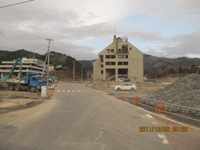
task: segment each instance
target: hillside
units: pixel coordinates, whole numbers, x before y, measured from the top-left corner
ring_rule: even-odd
[[[145,54],[144,55],[144,64],[145,70],[149,69],[158,68],[162,68],[168,66],[189,66],[194,64],[195,65],[200,66],[200,58],[189,58],[185,57],[173,58],[157,57]]]
[[[17,58],[27,57],[28,58],[37,58],[43,60],[45,59],[45,55],[42,55],[35,53],[22,49],[20,50],[14,51],[10,51],[0,50],[0,63],[1,65],[2,61],[11,61]]]
[[[81,64],[74,58],[65,54],[54,52],[52,50],[50,57],[50,64],[54,66],[55,68],[58,65],[62,65],[66,68],[67,68],[64,73],[60,73],[61,75],[60,77],[58,73],[57,75],[58,77],[63,78],[72,78],[72,74],[73,74],[72,70],[73,65],[73,61],[75,61],[76,67],[76,78],[80,78],[80,72]],[[30,58],[34,58],[39,59],[45,61],[46,54],[42,55],[25,50],[21,50],[11,51],[0,50],[0,63],[1,65],[2,61],[11,61],[17,58],[21,58],[23,57]],[[54,75],[54,73],[51,74]]]
[[[200,72],[199,68],[196,66],[200,66],[200,58],[186,58],[188,57],[171,58],[157,57],[145,54],[144,55],[144,74],[147,78],[151,78],[164,77],[168,75],[180,73],[179,74],[193,73]],[[80,78],[81,67],[83,72],[83,77],[86,77],[86,72],[92,72],[92,63],[96,60],[80,60],[78,61],[74,58],[68,55],[52,51],[50,57],[50,64],[54,65],[55,67],[58,65],[62,65],[67,68],[71,78],[72,74],[73,61],[75,61],[76,67],[76,73]],[[45,55],[46,54],[42,55],[25,50],[10,51],[6,51],[0,50],[0,63],[5,60],[13,60],[20,57],[35,58],[40,59],[44,61],[45,59]]]
[[[197,66],[200,66],[200,58],[189,58],[185,57],[173,58],[157,57],[145,54],[144,55],[144,73],[146,77],[151,78],[163,77],[172,74],[183,74],[200,72],[200,68]]]

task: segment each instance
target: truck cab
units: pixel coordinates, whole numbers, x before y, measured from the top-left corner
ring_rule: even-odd
[[[37,90],[41,90],[41,86],[46,86],[47,85],[46,78],[39,76],[31,76],[28,82],[29,82],[29,88],[31,92],[32,90],[32,92]]]

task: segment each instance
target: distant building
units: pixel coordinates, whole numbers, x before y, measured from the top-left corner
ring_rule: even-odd
[[[44,63],[45,65],[44,61],[38,59],[34,59],[24,58],[22,60],[22,76],[25,76],[27,72],[34,72],[42,75],[43,71],[44,71],[45,74],[46,70],[47,69],[43,69],[44,67]],[[14,60],[12,61],[2,61],[2,65],[0,65],[0,71],[1,77],[5,77],[8,73],[10,73],[11,70],[15,62]],[[14,76],[19,77],[20,73],[20,65],[18,64],[15,69],[13,73]]]
[[[132,81],[138,82],[143,81],[143,54],[140,50],[135,47],[130,43],[129,43],[127,38],[122,38],[114,36],[113,42],[104,49],[99,53],[99,59],[96,60],[93,64],[93,80],[116,80],[120,77],[124,77],[128,78]]]
[[[55,69],[57,71],[68,71],[69,69],[69,68],[62,65],[57,65]]]
[[[49,71],[52,71],[50,72],[54,71],[54,68],[56,68],[52,65],[49,66]]]

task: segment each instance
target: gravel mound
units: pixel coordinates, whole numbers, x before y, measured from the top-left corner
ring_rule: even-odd
[[[156,106],[156,103],[159,102],[163,102],[165,103],[167,107],[167,111],[182,113],[198,117],[200,117],[200,75],[194,74],[192,74],[179,79],[173,83],[149,96],[141,99],[142,102],[152,106]]]

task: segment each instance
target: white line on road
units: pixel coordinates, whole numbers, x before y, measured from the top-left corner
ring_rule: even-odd
[[[158,122],[152,122],[153,125],[158,125]]]
[[[150,119],[154,118],[149,114],[145,114],[146,117]]]
[[[162,143],[164,144],[168,144],[169,143],[164,134],[157,134],[158,137],[162,139]]]
[[[60,92],[60,90],[57,90],[57,92]]]

